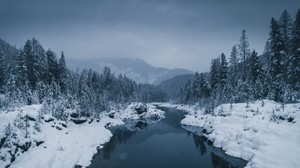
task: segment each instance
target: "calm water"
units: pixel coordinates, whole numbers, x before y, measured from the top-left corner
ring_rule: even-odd
[[[147,124],[143,121],[128,122],[125,126],[112,128],[112,131],[114,135],[110,141],[95,155],[92,161],[91,168],[183,168],[207,168],[212,167],[216,168],[229,167],[244,167],[247,163],[240,159],[234,158],[227,155],[220,149],[214,147],[202,137],[192,133],[182,128],[180,122],[184,116],[184,112],[171,108],[159,108],[166,111],[166,118],[159,121],[157,123]]]

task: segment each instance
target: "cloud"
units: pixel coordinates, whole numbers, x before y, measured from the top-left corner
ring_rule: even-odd
[[[94,0],[85,1],[81,0],[29,0],[23,1],[12,0],[0,2],[0,20],[1,26],[0,37],[19,47],[29,38],[35,37],[42,43],[45,48],[51,48],[58,52],[64,50],[67,57],[85,59],[99,57],[136,57],[144,59],[155,66],[187,68],[197,71],[204,71],[208,70],[211,59],[218,56],[223,52],[228,56],[233,45],[237,44],[242,30],[246,28],[250,43],[250,49],[254,48],[261,53],[268,37],[270,17],[278,17],[284,9],[290,10],[292,17],[300,4],[297,0],[277,1],[263,1],[255,0],[251,1],[239,0],[217,1],[191,0],[187,1],[183,0],[105,0],[98,1]]]

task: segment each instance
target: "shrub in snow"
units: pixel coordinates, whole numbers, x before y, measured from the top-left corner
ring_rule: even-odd
[[[38,131],[37,132],[41,132],[40,123],[41,122],[35,121],[33,126],[34,130]],[[37,133],[35,132],[34,132],[35,135]]]
[[[42,105],[41,112],[43,114],[51,114],[51,115],[59,120],[67,121],[67,114],[65,108],[65,102],[64,100],[60,98],[56,100],[55,100],[51,98],[46,98]]]

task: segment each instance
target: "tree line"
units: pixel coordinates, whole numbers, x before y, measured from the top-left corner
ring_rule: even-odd
[[[65,110],[69,108],[77,109],[79,115],[84,116],[96,116],[103,111],[109,111],[111,107],[123,105],[129,102],[142,102],[167,101],[167,96],[161,89],[149,84],[138,84],[122,74],[116,77],[111,71],[109,67],[105,67],[102,73],[97,72],[90,69],[85,69],[79,72],[74,72],[67,68],[66,60],[63,51],[59,57],[51,49],[45,50],[38,40],[34,39],[27,40],[23,48],[17,49],[0,39],[0,109],[9,109],[24,105],[38,104],[42,103],[43,107],[42,111],[46,113],[50,113],[54,116],[61,119],[65,119]]]
[[[268,99],[284,103],[300,101],[300,13],[300,8],[297,13],[294,21],[287,10],[285,9],[278,20],[271,18],[269,38],[266,43],[264,53],[259,56],[257,52],[249,49],[249,43],[246,34],[246,30],[243,29],[239,44],[233,46],[228,60],[223,52],[219,57],[212,60],[209,73],[196,73],[193,80],[187,82],[185,86],[181,88],[181,95],[178,99],[179,102],[186,103],[198,103],[206,108],[209,113],[215,106],[224,103],[234,103],[254,101],[255,100]]]

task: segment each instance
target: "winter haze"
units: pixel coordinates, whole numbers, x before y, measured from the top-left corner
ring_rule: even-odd
[[[31,0],[0,0],[0,37],[10,43],[21,48],[27,38],[36,37],[46,47],[50,48],[57,52],[64,51],[68,59],[80,59],[114,57],[126,57],[141,58],[156,67],[175,68],[183,68],[202,72],[208,70],[212,58],[219,56],[223,52],[228,56],[232,46],[239,43],[239,39],[242,30],[246,28],[251,50],[255,47],[259,54],[263,52],[264,45],[268,37],[270,16],[278,17],[285,8],[293,15],[300,4],[299,0],[254,0],[250,1],[242,0],[229,0],[225,1],[219,0],[206,1],[202,0],[127,0],[103,0],[99,1],[93,0],[86,1],[80,0],[53,0],[49,1]]]
[[[300,0],[210,0],[33,0],[0,0],[0,168],[154,168],[178,167],[197,168],[300,168],[299,156],[300,148]]]

